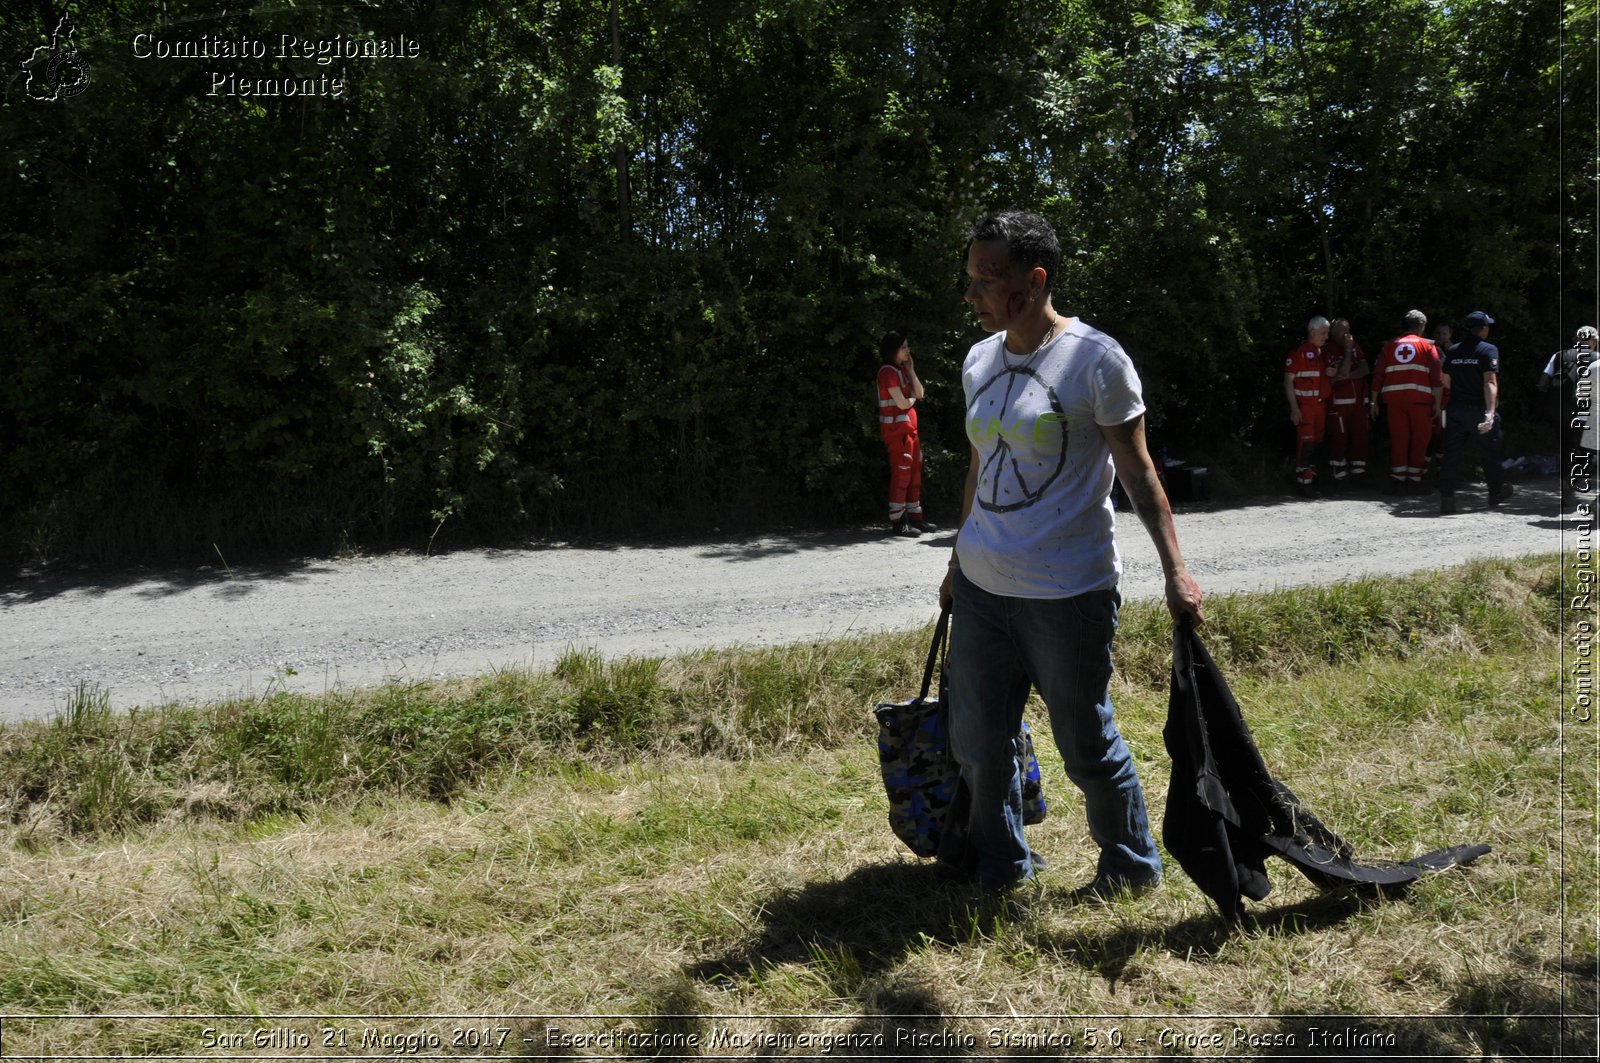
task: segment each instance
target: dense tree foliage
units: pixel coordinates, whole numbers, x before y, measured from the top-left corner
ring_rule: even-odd
[[[1374,349],[1411,305],[1448,320],[1482,306],[1501,319],[1512,401],[1595,302],[1595,0],[1069,0],[840,3],[836,0],[546,0],[263,5],[257,14],[219,13],[214,3],[39,3],[0,14],[0,54],[9,57],[0,227],[0,489],[12,551],[106,555],[424,539],[443,524],[459,534],[634,532],[876,515],[883,461],[870,406],[875,337],[891,325],[908,331],[930,393],[924,416],[934,491],[953,494],[964,458],[957,369],[974,327],[958,296],[965,227],[986,207],[1030,206],[1053,220],[1068,246],[1057,302],[1122,338],[1146,377],[1153,434],[1174,449],[1269,465],[1282,434],[1277,363],[1311,313],[1343,313]],[[134,41],[160,39],[415,40],[417,58],[142,58]],[[35,100],[24,64],[69,9],[90,83],[70,98]],[[343,77],[340,97],[210,95],[214,71],[257,77]]]

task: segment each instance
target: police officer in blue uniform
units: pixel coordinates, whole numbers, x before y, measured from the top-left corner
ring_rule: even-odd
[[[1455,494],[1460,460],[1468,438],[1476,439],[1488,491],[1488,506],[1495,507],[1512,494],[1513,488],[1501,480],[1500,452],[1503,433],[1498,407],[1499,353],[1497,347],[1486,340],[1494,319],[1484,311],[1474,311],[1465,318],[1466,335],[1443,356],[1443,374],[1451,397],[1445,412],[1445,427],[1440,484],[1442,516],[1457,512]]]

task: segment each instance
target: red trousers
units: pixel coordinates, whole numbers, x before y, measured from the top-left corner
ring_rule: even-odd
[[[1314,481],[1316,471],[1307,453],[1309,449],[1323,442],[1326,427],[1328,403],[1323,400],[1299,399],[1300,421],[1296,429],[1296,477],[1301,484],[1308,484]]]
[[[1358,400],[1341,403],[1336,400],[1330,411],[1327,428],[1330,467],[1335,479],[1343,479],[1347,475],[1361,476],[1365,473],[1369,447],[1369,418],[1366,403]]]
[[[1404,404],[1390,402],[1385,404],[1391,445],[1391,480],[1397,483],[1417,484],[1421,482],[1428,444],[1433,432],[1431,403]]]
[[[882,435],[888,452],[890,464],[889,491],[889,520],[896,523],[906,518],[921,519],[920,489],[922,474],[922,455],[918,432],[905,422],[882,426]]]

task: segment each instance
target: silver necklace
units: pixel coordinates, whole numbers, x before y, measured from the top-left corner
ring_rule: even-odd
[[[1051,340],[1062,317],[1058,313],[1053,319],[1046,333],[1033,350],[1024,355],[1017,355],[1010,351],[1008,347],[1004,349],[1007,353],[1017,357],[1022,357],[1029,360],[1035,355]]]

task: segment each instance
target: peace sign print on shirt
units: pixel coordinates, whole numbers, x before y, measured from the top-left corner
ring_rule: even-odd
[[[1035,371],[1027,365],[1003,368],[975,391],[968,411],[969,429],[974,444],[981,449],[991,443],[993,448],[982,461],[976,501],[982,508],[995,512],[1008,512],[1032,507],[1067,466],[1068,439],[1067,417],[1053,388]]]

